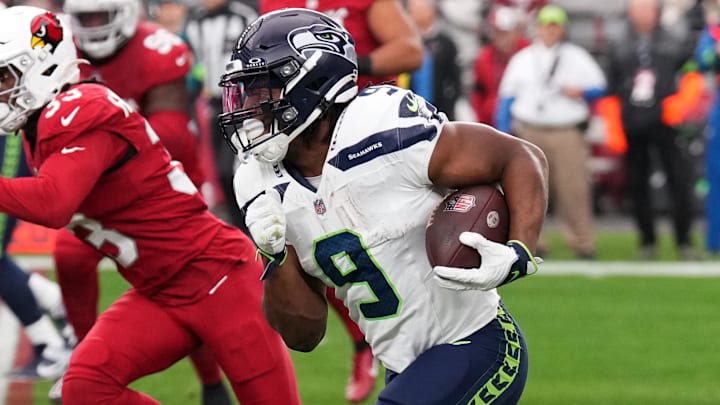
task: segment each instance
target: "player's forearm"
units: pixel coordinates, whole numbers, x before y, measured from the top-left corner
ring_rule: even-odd
[[[304,311],[300,308],[291,306],[299,304],[295,301],[289,300],[278,300],[266,281],[265,296],[263,302],[263,308],[267,319],[272,328],[276,330],[282,337],[286,345],[291,349],[302,352],[310,352],[318,345],[324,336],[326,325],[326,318],[318,319],[308,311]],[[286,305],[286,307],[279,307],[282,305]]]
[[[264,291],[263,308],[269,324],[280,333],[287,346],[294,350],[305,352],[313,350],[322,339],[325,333],[327,318],[327,304],[324,297],[319,290],[320,286],[314,283],[318,280],[307,280],[302,276],[296,256],[291,248],[289,256],[284,264],[277,269],[269,278],[264,281]]]
[[[402,38],[384,44],[375,50],[369,55],[372,67],[371,75],[375,76],[394,75],[406,72],[411,72],[417,70],[422,65],[423,57],[423,47],[421,41],[414,37]]]
[[[514,153],[503,173],[502,184],[508,204],[511,219],[509,236],[509,240],[521,240],[531,252],[535,251],[536,245],[545,216],[548,198],[548,165],[545,156],[541,150],[532,144],[523,141]]]

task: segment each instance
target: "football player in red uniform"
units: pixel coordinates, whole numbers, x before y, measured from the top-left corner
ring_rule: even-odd
[[[191,127],[189,98],[184,81],[192,63],[192,57],[188,47],[180,38],[154,23],[140,20],[140,0],[67,0],[64,5],[81,56],[93,63],[80,65],[82,79],[95,79],[101,81],[132,105],[146,118],[174,159],[181,162],[196,187],[200,188],[204,180],[197,158],[196,138]],[[57,273],[69,317],[79,339],[83,339],[96,320],[99,290],[97,267],[103,255],[64,229],[58,232],[54,254]],[[204,405],[230,405],[229,397],[222,383],[222,376],[210,350],[200,348],[189,356],[203,384],[202,393]],[[58,394],[58,389],[51,391],[51,396]]]
[[[369,83],[377,84],[396,80],[399,74],[416,70],[421,66],[423,57],[422,39],[411,19],[398,0],[260,0],[260,14],[284,8],[307,8],[324,13],[345,27],[355,40],[359,72],[358,85],[361,90]]]
[[[80,73],[71,31],[53,14],[38,8],[19,6],[0,11],[0,132],[22,131],[29,168],[36,174],[34,178],[0,179],[0,211],[24,220],[53,228],[67,227],[80,239],[112,259],[132,287],[101,316],[76,349],[64,378],[62,393],[65,404],[158,404],[152,397],[126,388],[132,381],[168,367],[204,343],[212,351],[229,380],[239,401],[245,404],[300,404],[290,356],[280,337],[268,325],[262,314],[261,266],[254,258],[254,247],[244,234],[214,217],[180,163],[174,162],[150,123],[107,86],[79,81]]]
[[[353,37],[358,58],[358,85],[360,89],[371,83],[377,84],[396,81],[399,74],[416,70],[421,66],[423,57],[422,38],[411,19],[398,0],[260,0],[260,10],[262,14],[284,8],[309,8],[326,14],[345,27]],[[327,300],[340,317],[354,344],[353,369],[346,390],[346,398],[351,402],[361,402],[371,394],[375,384],[377,367],[363,334],[349,315],[348,310],[340,299],[336,298],[333,289],[327,288]]]

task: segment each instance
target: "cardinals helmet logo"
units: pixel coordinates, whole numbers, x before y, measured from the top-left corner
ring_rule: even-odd
[[[32,34],[31,43],[32,48],[42,48],[48,45],[51,45],[50,52],[54,52],[57,47],[63,38],[63,30],[59,19],[55,15],[50,12],[44,13],[46,14],[39,15],[32,20],[30,29]]]

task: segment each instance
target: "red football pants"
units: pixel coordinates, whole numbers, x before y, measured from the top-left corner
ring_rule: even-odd
[[[97,315],[99,296],[99,285],[97,269],[99,262],[104,256],[98,251],[70,233],[66,228],[58,230],[53,253],[57,277],[61,290],[68,320],[73,327],[78,341],[82,341],[95,323]],[[203,385],[214,385],[219,383],[223,380],[218,365],[211,351],[206,348],[199,347],[190,354],[191,363]]]
[[[152,301],[131,289],[99,317],[95,325],[74,352],[63,385],[63,402],[75,405],[94,404],[158,404],[154,400],[143,394],[128,389],[127,385],[144,376],[166,369],[203,343],[211,349],[228,378],[239,401],[244,405],[300,404],[293,368],[289,354],[281,338],[265,321],[261,307],[262,287],[259,277],[262,270],[259,263],[246,263],[229,271],[225,280],[220,282],[213,293],[196,302],[184,305],[164,306]]]

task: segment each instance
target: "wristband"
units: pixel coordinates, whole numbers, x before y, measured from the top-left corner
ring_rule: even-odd
[[[287,246],[285,246],[283,250],[276,254],[272,254],[264,251],[258,248],[256,252],[256,258],[261,255],[267,259],[267,263],[261,276],[260,279],[264,281],[272,275],[276,269],[284,263],[287,257],[288,253]]]
[[[521,241],[516,240],[512,240],[507,243],[507,245],[514,250],[518,257],[518,259],[513,263],[507,276],[498,286],[501,286],[512,282],[523,277],[534,274],[538,269],[538,264],[534,256],[530,253],[528,249]]]
[[[372,62],[368,54],[357,58],[358,73],[359,75],[368,76],[372,75]]]

